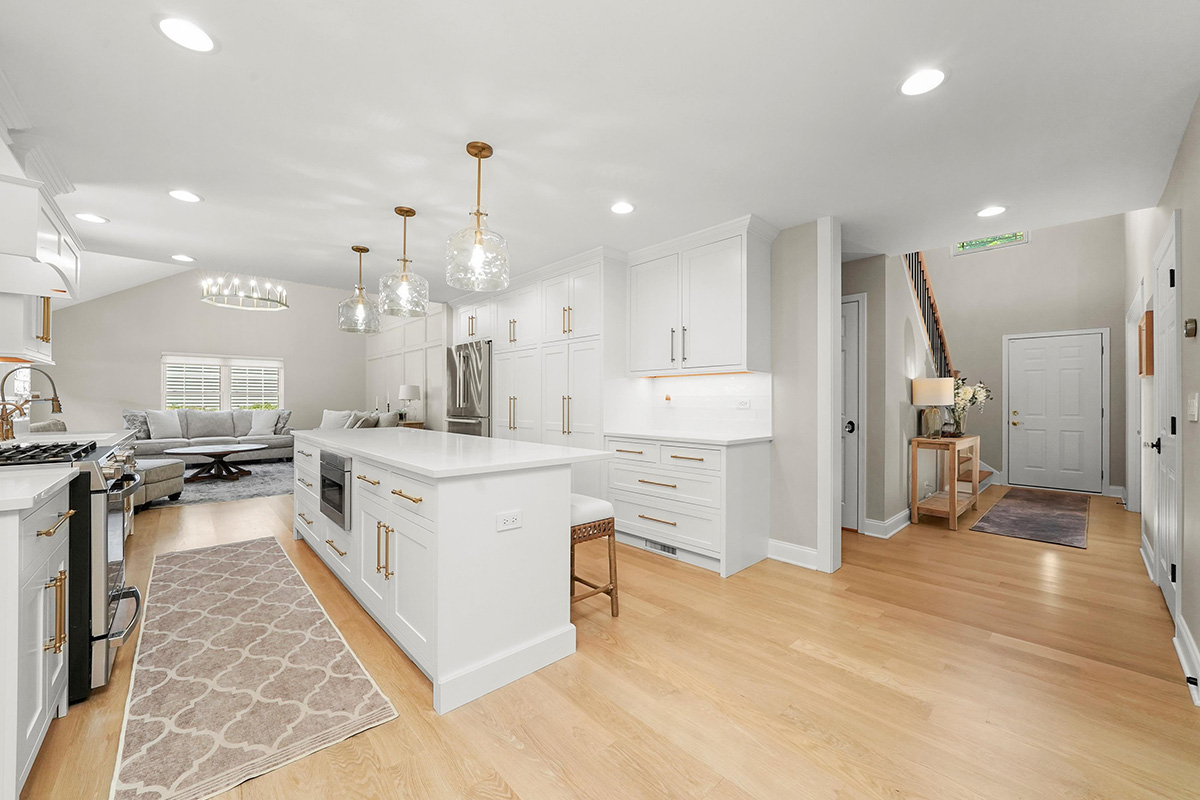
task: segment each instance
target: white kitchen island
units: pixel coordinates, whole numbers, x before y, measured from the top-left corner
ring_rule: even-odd
[[[572,464],[609,459],[606,452],[411,429],[388,429],[295,431],[294,536],[304,538],[360,603],[433,683],[433,709],[442,714],[575,652],[575,629],[570,620],[570,501]],[[321,454],[324,450],[350,459],[348,530],[321,512]]]

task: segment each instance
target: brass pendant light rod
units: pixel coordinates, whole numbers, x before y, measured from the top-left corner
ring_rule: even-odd
[[[361,245],[354,245],[351,250],[359,254],[359,273],[358,282],[356,288],[361,289],[363,286],[362,271],[362,258],[363,254],[369,252],[369,248]]]
[[[478,141],[474,141],[467,144],[466,149],[467,153],[477,159],[477,200],[475,209],[473,213],[476,217],[477,230],[481,227],[481,218],[482,214],[481,205],[482,167],[482,160],[491,157],[494,151],[490,144]]]
[[[403,221],[402,256],[400,260],[402,264],[402,272],[407,273],[408,269],[409,259],[407,259],[407,222],[408,218],[415,216],[416,212],[411,207],[399,206],[394,209],[396,214],[402,217]]]

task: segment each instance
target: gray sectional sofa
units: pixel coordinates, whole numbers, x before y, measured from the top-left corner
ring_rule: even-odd
[[[192,409],[178,409],[181,437],[153,438],[145,411],[123,411],[124,427],[135,431],[134,452],[138,458],[161,458],[165,450],[191,446],[233,444],[265,444],[267,449],[232,455],[226,460],[231,462],[279,459],[293,459],[294,443],[291,429],[287,424],[292,412],[281,409],[272,434],[250,435],[253,412],[249,410],[219,411],[199,411]],[[182,458],[187,465],[206,463],[211,460],[201,456],[189,456]]]

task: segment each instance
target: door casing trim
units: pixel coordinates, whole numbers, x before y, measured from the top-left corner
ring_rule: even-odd
[[[858,305],[858,366],[859,380],[857,424],[858,476],[858,523],[857,532],[862,533],[867,516],[866,505],[866,438],[868,429],[866,401],[867,373],[867,318],[868,296],[865,292],[842,296],[842,305],[853,303]]]

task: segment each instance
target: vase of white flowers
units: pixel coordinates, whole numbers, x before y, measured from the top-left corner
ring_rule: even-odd
[[[970,386],[962,377],[956,377],[955,382],[955,400],[952,413],[954,428],[952,436],[958,437],[964,435],[967,412],[971,406],[977,406],[981,409],[992,396],[991,391],[982,381]]]

